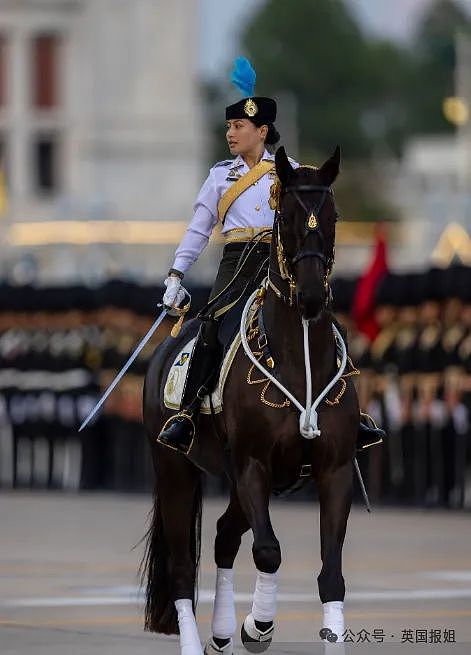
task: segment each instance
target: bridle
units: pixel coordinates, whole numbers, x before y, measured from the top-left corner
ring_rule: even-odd
[[[298,203],[305,212],[304,232],[301,249],[290,259],[286,254],[280,237],[280,222],[284,219],[280,209],[280,202],[278,198],[274,221],[274,229],[279,272],[269,267],[268,276],[268,283],[277,296],[291,307],[294,305],[296,285],[296,280],[293,270],[293,266],[304,258],[311,257],[317,258],[322,262],[324,269],[324,285],[326,289],[326,306],[330,301],[330,290],[328,279],[333,267],[334,259],[334,246],[331,253],[325,254],[325,239],[319,224],[319,217],[323,208],[328,195],[334,196],[331,186],[308,184],[301,185],[290,185],[280,190],[280,194],[292,193]],[[321,243],[321,250],[305,250],[304,245],[307,237],[315,231]],[[299,194],[303,192],[321,192],[321,198],[309,209]],[[273,282],[270,274],[274,274],[287,281],[289,285],[289,295],[284,294]]]

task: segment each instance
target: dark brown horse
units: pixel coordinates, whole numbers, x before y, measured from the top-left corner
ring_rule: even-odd
[[[232,569],[244,532],[253,530],[253,557],[257,572],[253,609],[242,626],[242,639],[248,650],[267,648],[272,638],[275,614],[276,573],[281,561],[280,545],[270,522],[269,500],[272,490],[287,488],[298,480],[302,466],[309,465],[319,495],[322,569],[318,577],[319,594],[325,610],[321,637],[330,641],[342,641],[345,586],[342,571],[342,549],[352,498],[353,464],[359,419],[359,409],[355,390],[349,378],[339,404],[323,402],[318,406],[319,436],[308,441],[300,435],[299,412],[273,384],[266,396],[275,407],[261,401],[260,386],[246,383],[251,362],[240,346],[224,386],[223,411],[215,416],[199,415],[198,436],[188,458],[157,443],[156,437],[170,413],[163,404],[163,387],[170,367],[182,346],[197,333],[198,321],[188,321],[177,339],[167,338],[155,352],[147,373],[144,392],[144,420],[151,446],[156,476],[153,517],[148,536],[144,573],[146,581],[145,628],[151,631],[180,635],[182,655],[202,655],[194,614],[196,578],[199,557],[202,471],[219,474],[225,469],[231,482],[230,502],[217,524],[215,551],[217,582],[211,637],[204,652],[232,654],[232,638],[236,628],[232,583]],[[332,326],[328,280],[334,257],[336,211],[331,187],[339,172],[340,149],[319,168],[304,166],[293,170],[282,147],[276,153],[276,169],[279,180],[278,207],[275,218],[269,261],[269,283],[262,303],[263,321],[276,378],[298,399],[306,398],[306,376],[302,318],[308,327],[313,398],[320,394],[337,370],[337,348]],[[328,396],[332,399],[341,388],[339,383]]]

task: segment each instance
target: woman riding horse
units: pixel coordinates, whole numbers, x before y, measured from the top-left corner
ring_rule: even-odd
[[[226,136],[230,152],[236,158],[220,162],[213,166],[196,200],[194,215],[176,252],[174,263],[164,283],[166,288],[162,303],[171,310],[181,303],[185,294],[181,284],[184,274],[196,260],[206,245],[218,219],[222,224],[222,235],[225,241],[223,255],[210,296],[211,301],[222,292],[234,276],[240,256],[249,240],[260,234],[257,245],[250,252],[239,272],[238,284],[232,293],[236,297],[240,286],[250,282],[254,289],[265,275],[265,270],[260,271],[261,264],[268,257],[271,237],[268,231],[273,225],[274,211],[270,204],[270,189],[275,178],[274,156],[270,150],[281,138],[274,125],[277,109],[276,102],[270,98],[253,96],[255,73],[247,60],[241,57],[236,60],[232,81],[247,96],[226,108]],[[222,348],[218,338],[219,321],[212,313],[203,320],[192,353],[179,412],[169,418],[158,437],[158,441],[185,454],[189,454],[196,432],[194,416],[198,414],[202,399],[211,388],[222,354]],[[360,422],[357,444],[359,450],[380,442],[384,433],[373,424]],[[224,302],[229,305],[233,297],[225,293]],[[298,167],[297,163],[290,159],[291,166]]]
[[[252,609],[243,622],[240,640],[250,652],[262,652],[270,646],[275,628],[278,570],[281,563],[281,547],[271,522],[269,507],[271,492],[291,489],[299,479],[314,479],[318,493],[322,569],[317,577],[323,616],[320,638],[328,642],[343,641],[345,631],[344,610],[345,584],[342,572],[342,551],[353,494],[353,472],[359,417],[358,398],[349,373],[345,373],[346,346],[330,312],[329,275],[334,262],[335,230],[337,217],[332,186],[339,172],[340,148],[320,167],[292,166],[281,146],[275,156],[277,179],[272,198],[277,208],[271,233],[269,261],[265,283],[244,302],[239,335],[243,345],[236,350],[224,384],[221,411],[210,416],[201,413],[197,418],[199,437],[186,458],[155,440],[169,414],[164,391],[170,370],[179,364],[198,328],[199,319],[188,320],[175,338],[168,337],[159,345],[150,361],[144,384],[143,418],[151,449],[155,473],[153,512],[147,538],[142,573],[146,582],[145,629],[159,633],[180,635],[180,655],[203,655],[195,614],[201,537],[202,473],[226,474],[231,493],[227,509],[217,522],[214,556],[216,568],[216,587],[210,638],[204,648],[204,655],[233,655],[237,622],[233,584],[234,564],[244,533],[251,529],[253,537],[252,554],[257,573]],[[253,379],[254,367],[261,368],[262,379]]]

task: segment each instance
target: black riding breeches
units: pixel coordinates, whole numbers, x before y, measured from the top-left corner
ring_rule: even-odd
[[[258,286],[266,274],[267,268],[263,267],[263,271],[259,271],[263,262],[269,255],[270,244],[261,242],[257,245],[251,253],[241,270],[236,282],[227,294],[222,294],[221,300],[215,302],[214,310],[224,306],[237,299],[246,285],[250,283],[249,294]],[[223,254],[209,299],[211,300],[221,292],[226,287],[233,277],[243,250],[246,244],[241,242],[226,244]],[[218,344],[219,319],[211,317],[203,321],[202,334],[204,342],[216,348]]]

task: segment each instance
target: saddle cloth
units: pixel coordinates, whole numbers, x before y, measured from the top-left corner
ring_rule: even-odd
[[[224,356],[220,367],[217,385],[211,395],[215,414],[221,412],[224,386],[233,361],[241,344],[239,327],[243,306],[233,308],[227,322],[219,328],[219,336],[224,345]],[[194,337],[180,349],[169,371],[164,388],[163,399],[165,406],[170,409],[179,410],[186,378],[196,337]],[[206,395],[201,404],[200,413],[211,414],[211,409],[209,399],[209,395]],[[248,312],[246,324],[250,324],[258,308],[257,304],[253,303]]]
[[[183,392],[186,377],[196,337],[195,337],[180,350],[171,367],[164,388],[164,403],[167,408],[175,410],[179,410]],[[221,365],[217,384],[212,394],[212,402],[215,414],[222,411],[222,402],[224,385],[234,358],[241,343],[240,335],[238,332],[227,350]],[[211,410],[209,400],[209,395],[206,395],[202,402],[200,412],[206,414],[210,414]]]

